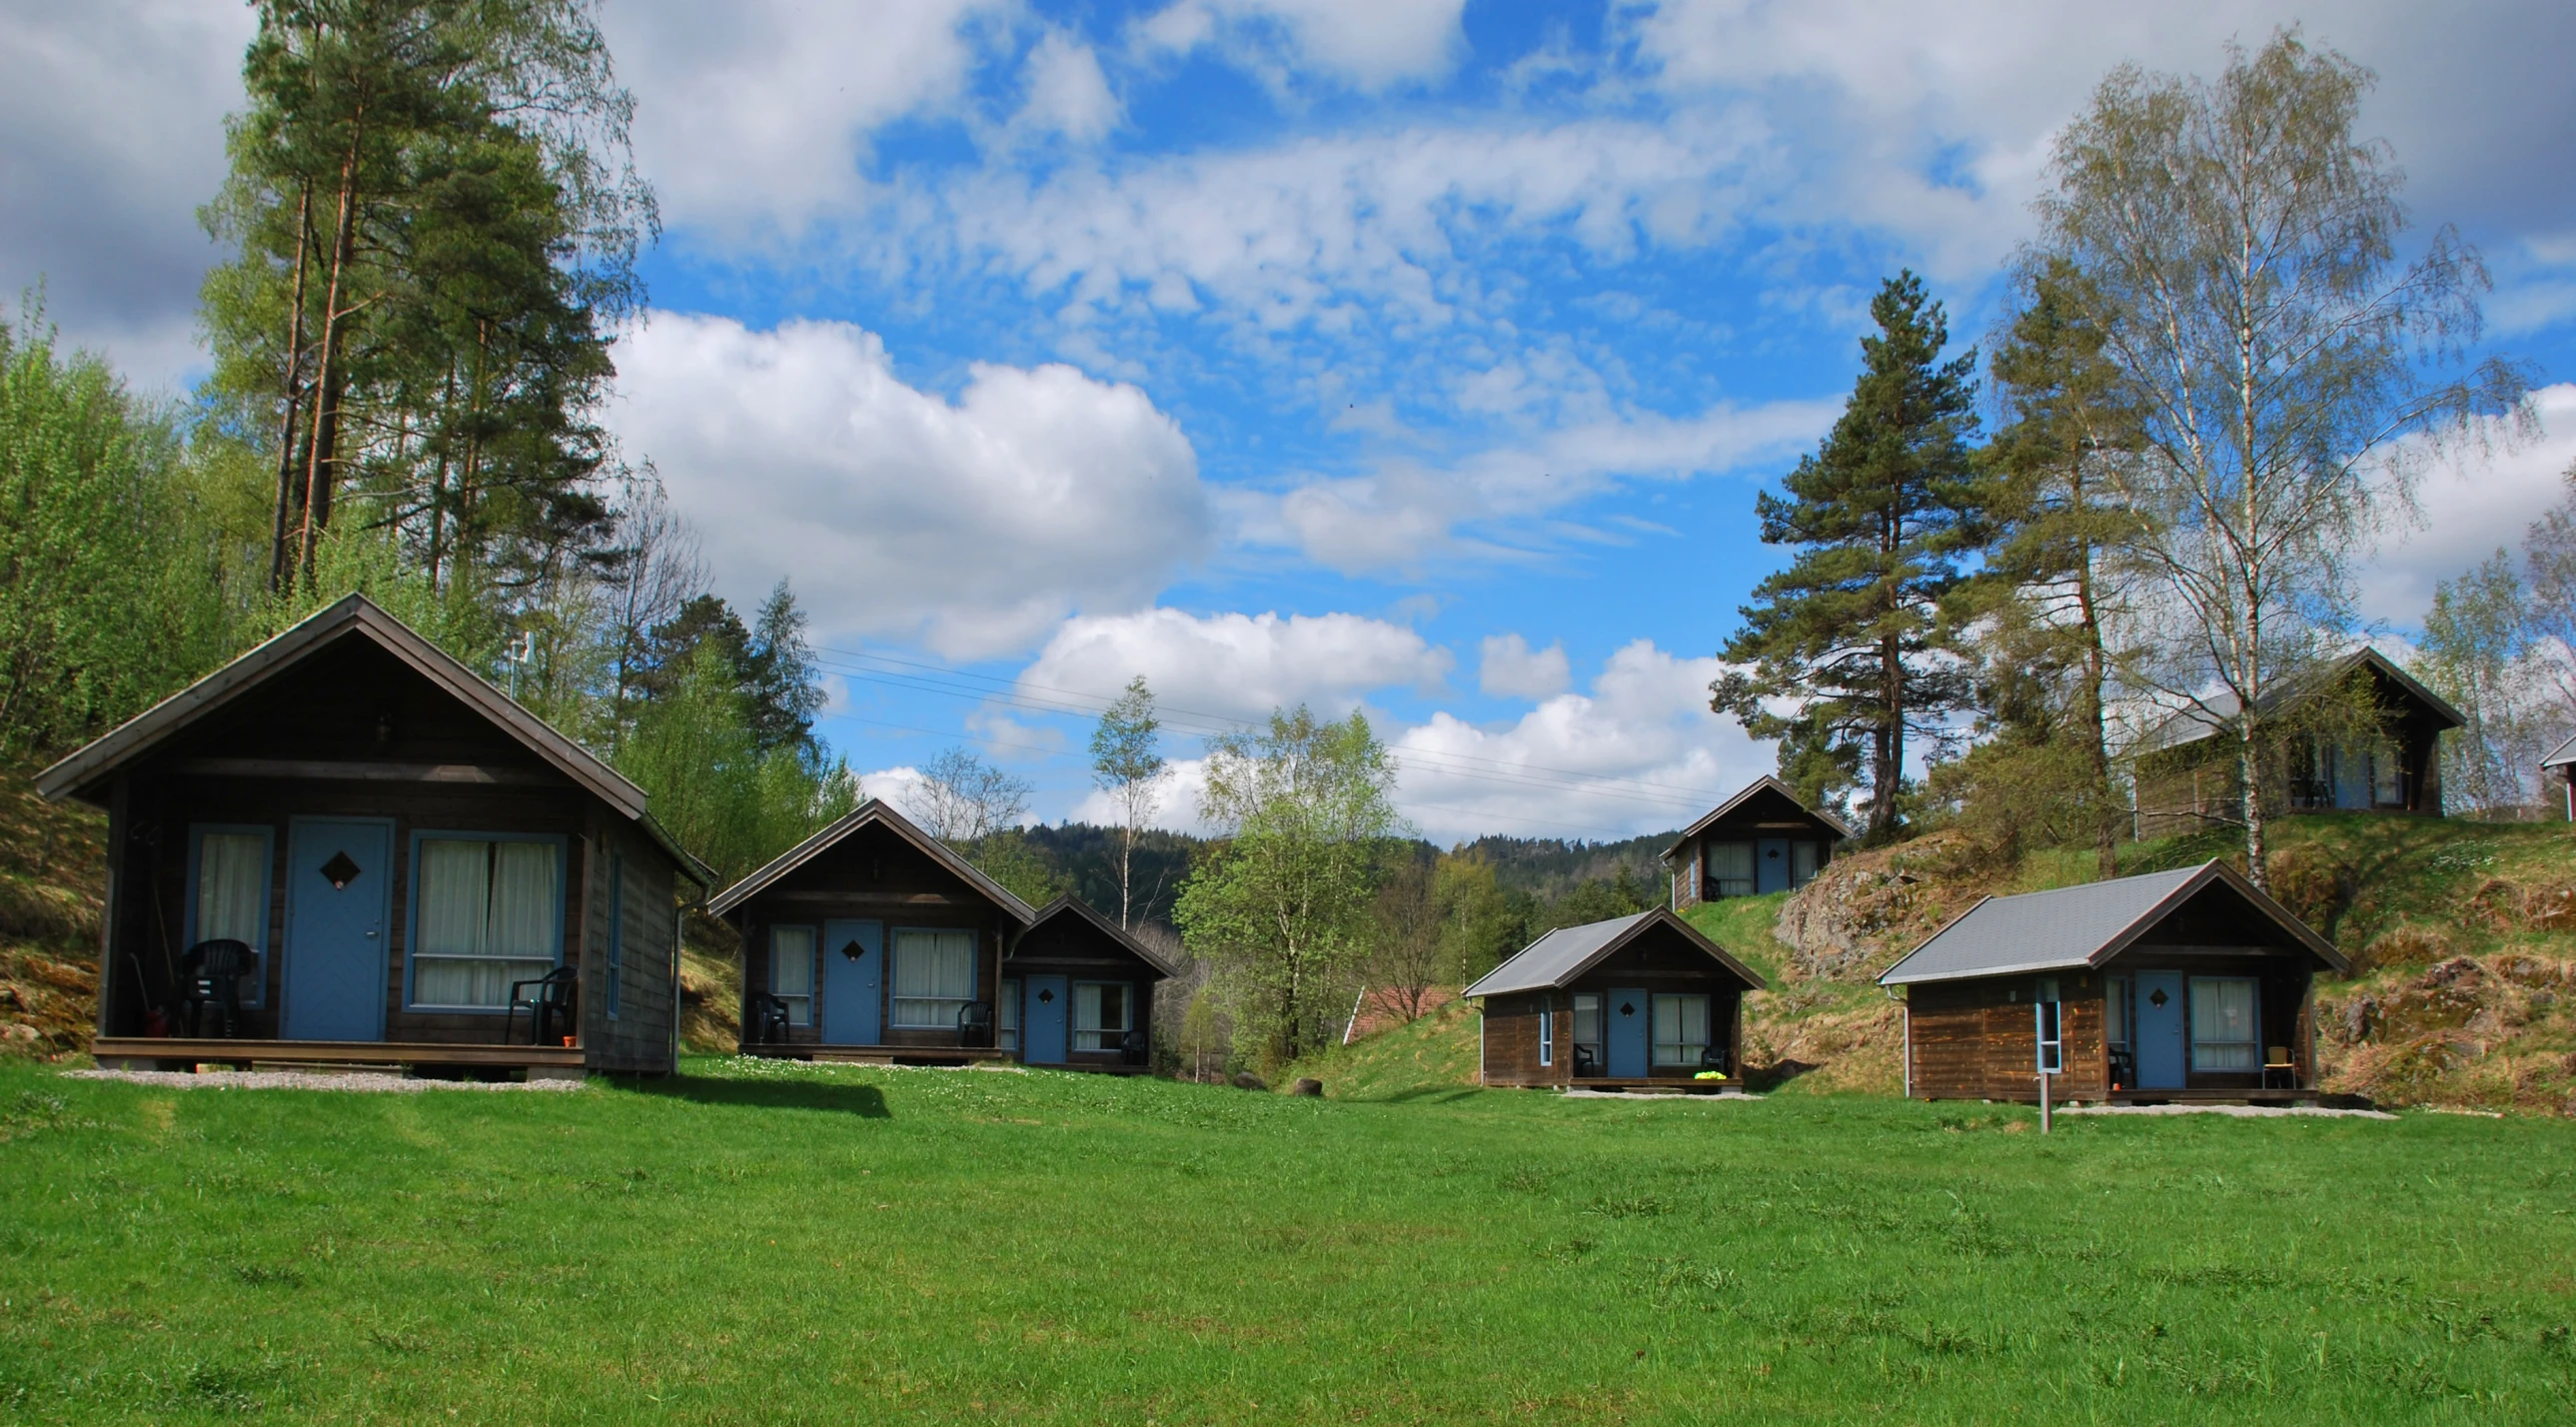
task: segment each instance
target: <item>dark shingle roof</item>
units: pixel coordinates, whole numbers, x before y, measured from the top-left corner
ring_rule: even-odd
[[[1464,990],[1463,996],[1474,997],[1563,987],[1637,936],[1656,926],[1672,929],[1744,982],[1749,989],[1765,989],[1764,979],[1673,912],[1659,908],[1626,917],[1552,930]]]
[[[1066,892],[1036,911],[1029,927],[1031,933],[1060,916],[1075,918],[1092,926],[1166,978],[1179,976],[1180,969],[1073,894]]]
[[[707,907],[712,915],[723,916],[864,826],[881,826],[911,845],[974,889],[1024,928],[1035,921],[1037,912],[937,838],[932,837],[881,800],[872,797],[850,812],[712,898]]]
[[[2338,972],[2350,967],[2334,947],[2225,863],[2214,861],[2193,868],[2115,879],[2056,890],[1985,899],[1926,939],[1878,980],[1885,986],[2099,966],[2153,927],[2167,913],[2221,882],[2243,896],[2256,912]]]

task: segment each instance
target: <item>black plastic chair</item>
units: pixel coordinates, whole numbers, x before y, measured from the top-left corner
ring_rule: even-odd
[[[1725,1075],[1733,1075],[1733,1069],[1730,1055],[1726,1048],[1712,1045],[1704,1048],[1700,1060],[1700,1068],[1705,1071],[1713,1070]]]
[[[575,967],[558,966],[541,977],[511,983],[505,1022],[504,1044],[509,1043],[510,1027],[518,1010],[524,1006],[531,1012],[530,1046],[549,1044],[566,1032],[556,1028],[572,1026],[572,1001],[577,979]],[[534,996],[523,995],[524,988],[538,987]]]
[[[2113,1089],[2136,1089],[2136,1072],[2134,1052],[2128,1046],[2114,1045],[2107,1050],[2108,1078]]]
[[[1590,1078],[1600,1076],[1600,1071],[1597,1053],[1592,1046],[1576,1042],[1573,1046],[1573,1075],[1577,1078]]]
[[[995,1025],[994,1008],[991,1003],[976,1001],[962,1005],[957,1018],[961,1047],[976,1048],[993,1046]]]
[[[1120,1043],[1123,1064],[1130,1066],[1141,1066],[1149,1064],[1151,1050],[1150,1037],[1142,1029],[1131,1029],[1122,1036]]]
[[[240,940],[220,939],[198,943],[183,954],[181,962],[181,992],[182,1018],[188,1037],[201,1036],[205,1009],[211,1005],[217,1010],[220,1037],[228,1040],[240,1037],[240,980],[254,970],[257,956],[251,947]]]
[[[751,1044],[779,1045],[789,1042],[791,1020],[788,1006],[784,999],[768,993],[752,992],[746,1006],[746,1024]]]

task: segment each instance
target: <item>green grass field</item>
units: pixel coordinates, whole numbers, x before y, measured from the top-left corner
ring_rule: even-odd
[[[25,1064],[0,1069],[0,1419],[89,1423],[304,1418],[339,1422],[1278,1421],[2567,1422],[2576,1412],[2576,1125],[2421,1114],[2393,1121],[2186,1118],[2067,1121],[2044,1139],[2024,1111],[1843,1096],[1629,1103],[1453,1089],[1321,1102],[1176,1083],[1068,1076],[700,1063],[675,1082],[547,1094],[202,1091],[69,1081]]]

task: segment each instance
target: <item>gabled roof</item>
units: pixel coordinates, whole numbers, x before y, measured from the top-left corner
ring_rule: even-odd
[[[1756,795],[1766,790],[1773,792],[1846,838],[1855,837],[1856,831],[1834,814],[1810,807],[1801,800],[1790,786],[1776,776],[1766,774],[1755,780],[1678,834],[1675,842],[1659,855],[1666,860],[1673,858],[1695,837],[1736,810]]]
[[[709,900],[708,912],[723,916],[861,828],[880,825],[964,881],[1024,927],[1034,922],[1038,913],[938,839],[931,836],[882,801],[874,797]]]
[[[1059,896],[1035,912],[1028,930],[1032,932],[1059,916],[1073,917],[1085,921],[1166,977],[1179,976],[1180,968],[1148,948],[1119,926],[1070,893]]]
[[[2576,737],[2570,737],[2544,758],[2540,765],[2543,769],[2576,764]]]
[[[2280,681],[2257,700],[2258,708],[2269,715],[2339,683],[2364,665],[2376,671],[2436,716],[2446,728],[2462,728],[2468,720],[2457,709],[2373,647],[2360,648],[2324,665],[2309,668]],[[2150,729],[2140,741],[2139,752],[2153,752],[2197,742],[2222,732],[2236,714],[2236,702],[2232,694],[2222,693],[2205,702],[2207,707],[2179,710]]]
[[[1460,993],[1471,997],[1564,987],[1646,932],[1658,927],[1670,928],[1736,976],[1751,990],[1765,989],[1768,982],[1678,915],[1661,907],[1626,917],[1552,930]]]
[[[644,791],[365,596],[354,592],[321,609],[42,771],[35,780],[38,792],[52,802],[86,795],[115,773],[147,757],[168,740],[313,655],[348,638],[365,638],[508,734],[547,765],[647,831],[700,885],[711,885],[715,875],[650,817]]]
[[[1886,986],[2024,973],[2099,968],[2139,939],[2168,915],[2211,887],[2222,884],[2241,895],[2255,911],[2336,972],[2349,972],[2349,962],[2335,947],[2228,864],[2214,860],[2193,868],[2114,879],[2044,892],[1985,898],[1945,925],[1877,979]]]

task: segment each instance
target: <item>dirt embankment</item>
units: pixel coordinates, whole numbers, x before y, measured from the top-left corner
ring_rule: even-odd
[[[50,806],[35,795],[25,771],[0,772],[0,1055],[49,1059],[86,1052],[95,1020],[100,888],[104,886],[103,819],[87,809]]]

